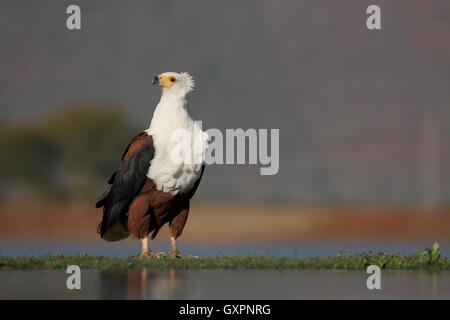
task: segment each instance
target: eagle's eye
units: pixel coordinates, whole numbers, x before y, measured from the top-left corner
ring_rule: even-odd
[[[171,82],[175,82],[176,81],[175,77],[171,77],[170,80]]]

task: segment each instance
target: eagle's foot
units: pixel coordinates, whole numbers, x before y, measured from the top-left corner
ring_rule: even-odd
[[[193,255],[189,254],[189,255],[182,256],[180,257],[184,258],[199,259],[201,257]]]
[[[173,259],[176,258],[183,259],[190,258],[194,258],[198,259],[199,258],[198,256],[190,255],[183,255],[177,250],[171,250],[168,257]]]
[[[164,252],[160,252],[156,253],[151,251],[152,250],[145,250],[147,251],[142,251],[140,255],[137,257],[142,258],[158,258],[158,259],[166,255]]]

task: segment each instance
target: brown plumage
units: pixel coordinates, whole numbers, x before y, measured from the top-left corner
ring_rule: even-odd
[[[133,200],[126,215],[128,216],[127,225],[128,229],[134,237],[141,239],[146,237],[149,233],[153,232],[151,238],[155,238],[159,230],[164,224],[173,220],[184,211],[189,211],[189,200],[187,195],[173,195],[169,193],[157,190],[155,183],[148,178],[140,193]],[[176,238],[181,234],[187,218],[187,213],[182,215],[184,219],[178,217],[176,227],[171,228],[171,235]]]

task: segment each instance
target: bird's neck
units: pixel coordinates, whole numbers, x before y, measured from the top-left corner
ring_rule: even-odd
[[[187,101],[184,95],[180,96],[181,95],[168,94],[163,92],[161,99],[154,112],[152,120],[148,131],[155,133],[161,132],[162,131],[166,132],[170,129],[174,129],[183,128],[188,125],[193,121],[189,114],[187,110]]]
[[[165,91],[163,91],[159,104],[158,103],[157,109],[161,106],[163,105],[165,109],[173,108],[171,109],[180,108],[185,108],[187,104],[187,102],[185,94],[174,93],[172,92],[168,93]]]
[[[175,86],[174,86],[170,88],[162,88],[162,90],[161,101],[166,100],[172,101],[176,100],[185,101],[187,92],[186,91],[183,87]]]

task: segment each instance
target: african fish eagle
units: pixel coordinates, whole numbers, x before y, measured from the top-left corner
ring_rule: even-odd
[[[158,84],[162,89],[161,99],[154,112],[149,128],[133,138],[123,154],[119,169],[113,173],[108,182],[110,188],[100,199],[96,204],[97,208],[103,207],[103,218],[97,230],[105,241],[119,241],[131,236],[142,240],[142,257],[159,257],[165,253],[153,253],[148,246],[149,235],[153,240],[162,226],[169,222],[170,236],[170,247],[169,258],[183,257],[179,252],[176,245],[176,240],[181,234],[188,218],[190,201],[198,187],[204,171],[204,157],[208,142],[208,136],[192,118],[188,112],[186,95],[194,89],[194,82],[191,76],[185,72],[180,73],[166,72],[154,77],[153,84]],[[178,142],[172,136],[178,128],[190,133],[192,138],[185,149],[181,149],[181,161],[173,161],[173,151]],[[200,156],[201,161],[195,161]]]

